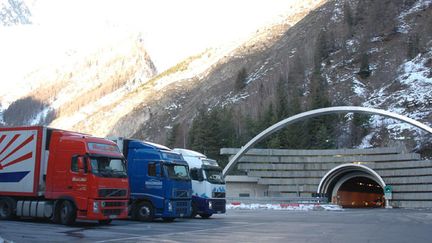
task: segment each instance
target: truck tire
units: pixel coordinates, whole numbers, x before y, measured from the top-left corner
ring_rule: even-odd
[[[77,215],[76,208],[73,204],[73,203],[67,200],[66,200],[64,201],[63,201],[59,209],[58,215],[60,220],[60,223],[64,225],[71,225],[75,223],[76,217]]]
[[[2,220],[9,219],[13,218],[14,214],[14,208],[13,201],[7,198],[4,198],[0,199],[0,219]]]
[[[148,202],[144,201],[139,203],[134,207],[134,213],[133,211],[134,217],[134,219],[145,222],[148,222],[153,221],[154,217],[154,208],[152,204]]]
[[[112,221],[112,219],[107,219],[105,220],[100,220],[98,221],[100,225],[109,225]]]
[[[196,205],[194,204],[196,203],[192,203],[191,213],[190,218],[195,218],[197,215],[197,210],[198,210]]]
[[[213,215],[211,214],[198,214],[202,217],[201,218],[207,219],[211,217]]]

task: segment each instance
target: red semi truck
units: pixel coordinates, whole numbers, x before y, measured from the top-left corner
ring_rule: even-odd
[[[112,219],[127,218],[128,214],[128,199],[129,195],[125,161],[116,144],[108,140],[84,134],[40,126],[32,126],[30,127],[22,127],[0,128],[0,219],[7,219],[15,217],[38,217],[51,218],[54,222],[68,225],[73,224],[76,219],[97,220],[102,224],[109,224]]]

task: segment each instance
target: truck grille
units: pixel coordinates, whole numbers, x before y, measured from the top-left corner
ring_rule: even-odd
[[[225,192],[213,192],[212,195],[213,198],[225,198]]]
[[[120,207],[125,206],[128,204],[125,202],[120,202],[112,201],[114,202],[109,201],[105,201],[103,202],[102,203],[102,207]]]
[[[127,190],[125,189],[101,189],[98,191],[99,197],[101,197],[105,198],[110,197],[125,197],[127,194]]]
[[[120,215],[121,214],[123,209],[103,209],[102,211],[104,216],[116,215]]]
[[[189,191],[187,190],[175,190],[174,193],[174,197],[177,198],[187,198],[191,197],[189,195]]]
[[[224,200],[212,200],[212,208],[214,211],[218,211],[225,212],[226,208],[226,201]]]
[[[191,206],[189,201],[175,201],[174,206],[175,204],[175,211],[176,215],[181,215],[179,214],[185,215],[189,215],[190,210]]]
[[[188,207],[189,205],[190,204],[186,201],[177,201],[176,203],[176,207]]]

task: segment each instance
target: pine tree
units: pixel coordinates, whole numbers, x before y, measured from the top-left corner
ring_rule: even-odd
[[[207,113],[204,108],[200,108],[197,115],[193,120],[191,128],[189,134],[189,147],[193,150],[200,151],[198,152],[203,152],[206,150],[205,141],[206,143],[207,131],[206,126],[208,118],[207,117]]]
[[[277,104],[276,109],[276,117],[278,121],[283,120],[281,119],[287,118],[288,112],[288,101],[287,82],[283,79],[282,75],[279,79],[277,86],[276,93],[276,100]]]
[[[332,142],[333,124],[334,120],[329,116],[321,116],[312,118],[305,122],[305,137],[309,137],[309,141],[307,144],[307,148],[326,148],[330,146],[329,143],[333,144]],[[328,96],[328,89],[326,80],[322,76],[321,69],[321,65],[318,65],[319,61],[323,57],[322,44],[318,41],[315,53],[315,66],[311,77],[310,92],[310,110],[332,106],[330,100]]]
[[[345,21],[349,27],[350,31],[350,33],[354,24],[354,20],[352,12],[350,5],[348,1],[345,1],[344,4],[344,10],[343,8],[344,13],[344,17]]]
[[[284,137],[281,141],[282,146],[288,148],[293,149],[297,149],[306,148],[309,141],[309,136],[308,131],[305,126],[307,123],[304,121],[300,122],[296,122],[286,127],[284,133]],[[302,112],[299,93],[295,89],[292,93],[290,101],[290,108],[288,112],[288,117],[298,114]]]
[[[246,68],[242,67],[244,68],[240,69],[235,80],[235,87],[236,91],[240,91],[246,87],[247,83],[247,73]]]
[[[412,59],[416,57],[420,52],[420,39],[417,33],[413,35],[409,36],[407,43],[407,57],[410,59]]]
[[[369,58],[367,53],[366,52],[362,54],[360,62],[360,71],[358,73],[361,78],[364,79],[368,78],[371,74],[371,72],[369,64]]]
[[[362,114],[354,113],[352,118],[350,127],[351,133],[352,146],[356,146],[360,144],[363,138],[367,135],[368,129],[370,126],[370,118],[371,116],[366,114]]]
[[[176,145],[177,136],[179,131],[180,125],[181,124],[178,123],[174,124],[168,133],[166,143],[167,146],[171,148],[175,147]]]

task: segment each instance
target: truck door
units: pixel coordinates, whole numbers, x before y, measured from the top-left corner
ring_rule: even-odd
[[[89,190],[88,185],[88,158],[81,156],[73,156],[71,163],[71,190],[77,200],[77,204],[82,206],[87,205],[88,191]]]
[[[150,194],[157,195],[161,193],[160,191],[161,191],[163,184],[161,176],[161,171],[162,173],[160,162],[149,162],[147,165],[147,175],[148,177],[145,183],[145,186],[147,190]]]

